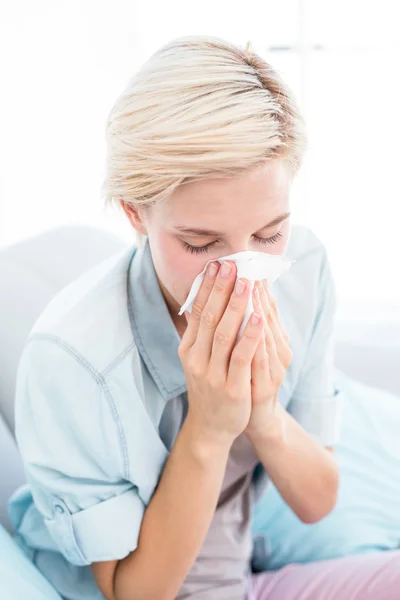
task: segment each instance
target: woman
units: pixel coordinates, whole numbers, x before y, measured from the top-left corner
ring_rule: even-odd
[[[309,524],[327,516],[337,500],[338,473],[332,450],[338,434],[340,395],[333,382],[332,333],[335,303],[334,286],[324,246],[307,228],[290,226],[289,190],[305,150],[304,125],[290,91],[268,64],[247,46],[245,50],[216,38],[185,36],[158,50],[135,76],[114,106],[107,125],[108,156],[105,189],[107,199],[121,206],[141,240],[140,248],[133,247],[85,274],[57,295],[34,326],[19,366],[17,388],[17,434],[30,485],[14,496],[10,511],[21,545],[65,599],[104,598],[111,600],[211,599],[216,600],[321,598],[344,599],[395,598],[400,586],[400,553],[290,567],[275,573],[252,574],[250,567],[262,559],[262,543],[252,547],[250,525],[252,505],[270,478],[298,517]],[[241,339],[235,341],[251,291],[247,279],[237,279],[235,262],[216,260],[246,249],[286,255],[296,262],[270,287],[258,281],[253,296],[255,310]],[[212,260],[190,315],[177,315],[196,276],[208,261]]]

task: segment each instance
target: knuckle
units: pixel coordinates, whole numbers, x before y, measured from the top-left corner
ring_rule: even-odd
[[[216,375],[210,375],[208,379],[208,381],[209,385],[212,390],[219,390],[223,389],[224,385],[224,381],[220,376]]]
[[[217,329],[215,333],[214,338],[217,344],[218,344],[225,347],[229,345],[231,340],[231,336],[228,334],[222,331]]]
[[[293,353],[291,349],[287,349],[285,353],[284,360],[284,364],[286,369],[289,367],[292,361],[293,357]]]
[[[242,367],[246,366],[249,362],[249,358],[242,352],[238,352],[238,351],[232,353],[231,360],[235,366]]]
[[[273,377],[274,384],[281,385],[284,379],[286,371],[283,367],[279,367]]]
[[[243,394],[242,393],[238,386],[237,385],[235,386],[229,386],[226,391],[227,391],[228,398],[233,401],[236,401],[241,398]]]
[[[200,319],[201,316],[203,311],[204,306],[202,304],[199,300],[195,300],[192,306],[191,313],[196,319]]]
[[[211,293],[214,287],[214,280],[213,278],[205,277],[203,281],[203,285],[206,290]]]
[[[217,292],[220,293],[225,292],[227,287],[225,283],[224,283],[220,280],[217,279],[215,282],[213,289]]]
[[[207,310],[204,310],[201,316],[201,322],[204,327],[208,329],[214,329],[216,326],[217,321],[217,317],[215,313],[210,309],[205,309]]]
[[[199,362],[196,358],[192,356],[187,360],[186,365],[186,369],[191,375],[195,377],[199,377],[203,375],[203,370]]]
[[[245,338],[253,342],[253,341],[259,337],[260,333],[260,332],[251,328],[247,327],[246,327],[243,333],[243,338]]]
[[[241,313],[243,309],[243,302],[237,301],[239,300],[234,299],[232,296],[228,304],[229,311],[230,310],[235,313]]]
[[[181,341],[178,347],[178,355],[181,359],[185,357],[186,355],[187,350],[187,346],[185,342]]]
[[[265,370],[268,368],[269,364],[269,362],[266,357],[262,356],[261,357],[257,357],[255,356],[253,360],[256,363],[257,367],[263,370]]]

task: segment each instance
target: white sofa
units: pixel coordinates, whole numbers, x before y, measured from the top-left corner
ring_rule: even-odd
[[[0,304],[0,523],[9,528],[7,516],[7,503],[11,494],[24,480],[24,473],[13,435],[14,424],[13,409],[16,370],[23,347],[34,322],[49,301],[59,290],[92,266],[125,248],[127,244],[105,231],[82,226],[73,226],[54,229],[0,250],[0,279],[1,283]],[[392,320],[378,318],[379,315],[369,318],[349,318],[343,310],[337,326],[337,365],[349,374],[362,381],[400,393],[400,315],[395,313]]]
[[[59,290],[86,270],[125,248],[126,243],[105,231],[85,226],[71,226],[51,230],[0,250],[0,279],[1,283],[0,304],[0,523],[9,529],[7,514],[7,503],[11,494],[24,480],[23,469],[13,435],[14,427],[14,403],[15,383],[17,367],[21,353],[30,331],[36,319],[50,300]]]

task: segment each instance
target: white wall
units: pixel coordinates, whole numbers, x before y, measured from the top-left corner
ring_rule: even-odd
[[[129,241],[135,239],[127,223],[119,214],[103,209],[100,198],[105,153],[104,128],[109,109],[133,73],[158,46],[179,34],[210,33],[242,43],[249,39],[283,75],[297,95],[309,125],[310,151],[292,194],[295,220],[311,225],[328,246],[342,303],[366,310],[391,311],[400,307],[399,259],[400,255],[398,161],[400,87],[398,63],[400,56],[397,28],[397,4],[388,0],[377,2],[310,0],[250,0],[235,7],[232,2],[203,0],[197,4],[185,1],[158,2],[79,0],[60,1],[50,0],[14,0],[2,5],[0,20],[0,54],[2,58],[0,108],[0,247],[54,226],[67,222],[90,223],[109,229]],[[296,46],[290,51],[267,50],[271,46]],[[313,50],[313,44],[321,44],[322,50]]]

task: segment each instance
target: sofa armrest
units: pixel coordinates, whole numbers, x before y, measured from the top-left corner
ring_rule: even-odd
[[[339,313],[336,328],[336,366],[350,376],[368,385],[390,391],[400,396],[400,379],[399,375],[400,355],[400,309],[389,310],[383,307],[367,310],[360,307],[357,312],[343,309]]]
[[[2,525],[9,531],[11,531],[11,526],[8,517],[8,501],[11,495],[21,484],[25,483],[25,476],[21,458],[14,438],[6,425],[0,413],[0,526]]]

